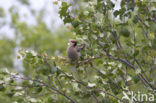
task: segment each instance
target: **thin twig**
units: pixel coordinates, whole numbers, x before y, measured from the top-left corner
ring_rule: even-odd
[[[137,18],[144,24],[146,28],[149,28],[149,26],[145,23],[141,17],[137,15]]]
[[[71,103],[75,103],[74,99],[73,101],[72,99],[73,98],[71,98],[64,93],[55,88],[54,88],[51,86],[50,86],[47,84],[39,80],[35,80],[28,78],[19,77],[12,75],[10,75],[14,78],[25,80],[29,80],[37,82],[41,84],[46,87],[50,88],[51,90],[55,91],[63,96],[67,99],[71,101]]]
[[[65,73],[64,71],[60,70],[63,74],[66,74],[64,75],[70,79],[74,79],[72,80],[80,84],[86,88],[89,89],[91,88],[89,87],[81,81],[79,80],[77,80]],[[97,88],[93,91],[104,92],[106,94],[111,96],[121,101],[121,102],[125,102],[124,101],[112,94],[98,88]]]
[[[96,102],[96,103],[100,103],[98,99],[94,93],[91,95],[95,98]]]
[[[115,58],[111,56],[109,56],[108,59],[111,59],[119,61],[123,63],[133,69],[136,70],[136,68],[131,64],[127,61],[120,58]],[[145,86],[147,86],[145,84],[147,83],[149,87],[153,90],[156,90],[156,88],[151,85],[142,75],[142,74],[139,73],[138,76]]]

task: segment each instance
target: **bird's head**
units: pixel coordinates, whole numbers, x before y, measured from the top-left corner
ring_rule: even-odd
[[[76,46],[77,45],[77,41],[72,39],[70,40],[69,41],[69,45],[72,46]]]

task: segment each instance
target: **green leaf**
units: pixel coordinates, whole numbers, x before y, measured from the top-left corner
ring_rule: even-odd
[[[132,21],[134,22],[132,23],[136,23],[134,24],[138,23],[138,20],[137,16],[134,16]]]
[[[156,36],[155,38],[152,42],[152,46],[156,51]]]
[[[47,65],[41,64],[40,64],[37,69],[37,72],[42,73],[44,75],[46,75],[50,73],[50,69]]]
[[[52,66],[50,71],[52,74],[56,72],[57,72],[57,68],[53,66]]]
[[[136,75],[133,79],[135,83],[138,83],[139,81],[139,79]]]
[[[119,94],[119,89],[115,88],[112,89],[112,90],[115,95]]]
[[[75,29],[79,24],[79,22],[77,21],[72,21],[72,24]]]
[[[42,91],[42,87],[41,86],[33,88],[32,92],[33,94],[37,94],[41,92]]]
[[[52,95],[48,97],[47,102],[48,103],[53,103],[54,102],[56,97],[53,96],[55,95]]]
[[[110,102],[109,98],[104,98],[103,100],[102,98],[102,103],[109,103]]]
[[[28,0],[19,0],[22,4],[29,5],[30,5]]]
[[[67,23],[71,23],[72,22],[72,18],[71,20],[70,16],[67,17],[66,16],[63,20],[65,24]]]
[[[120,30],[120,34],[125,37],[129,37],[130,35],[130,33],[128,29],[126,28],[121,28]]]
[[[121,12],[117,10],[113,13],[116,18],[120,13]]]
[[[0,91],[5,91],[5,87],[2,85],[0,85]]]
[[[13,98],[14,93],[12,92],[7,92],[4,94],[11,98],[12,96]]]
[[[67,5],[67,3],[66,2],[62,2],[62,6],[66,7]]]
[[[138,55],[139,54],[139,50],[136,50],[133,55],[134,57]]]
[[[0,7],[0,17],[5,17],[5,10],[4,12],[3,8]]]
[[[60,18],[66,17],[64,19],[64,21],[67,21],[68,18],[70,18],[68,11],[67,13],[68,8],[72,5],[70,3],[68,6],[66,2],[62,2],[62,7],[61,7],[59,12],[60,16]]]

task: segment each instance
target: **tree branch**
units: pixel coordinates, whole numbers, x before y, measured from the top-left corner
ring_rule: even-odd
[[[137,15],[137,17],[143,24],[143,26],[144,24],[146,28],[149,28],[149,26],[145,23],[141,17]]]
[[[72,103],[75,103],[75,101],[64,93],[55,88],[54,88],[51,86],[50,86],[47,84],[39,80],[35,80],[28,78],[19,77],[18,75],[18,77],[14,75],[11,75],[12,78],[15,78],[25,80],[29,80],[37,82],[41,84],[46,87],[50,88],[51,90],[55,91],[63,96],[67,99]]]
[[[133,69],[136,70],[136,68],[131,64],[127,61],[120,58],[115,58],[111,56],[109,56],[108,59],[111,59],[119,61],[123,63]],[[145,86],[146,86],[146,82],[147,83],[149,87],[153,90],[156,90],[156,88],[151,85],[142,75],[142,74],[139,73],[138,76]]]
[[[70,79],[71,79],[76,82],[80,84],[86,88],[89,89],[91,88],[89,87],[81,81],[79,80],[77,80],[67,74],[63,71],[59,69],[64,75],[65,73],[65,76],[69,78]],[[93,91],[103,92],[108,95],[113,97],[119,100],[124,103],[125,102],[116,96],[112,94],[102,90],[98,88],[94,88],[96,89]],[[96,97],[96,99],[97,99],[97,98]]]

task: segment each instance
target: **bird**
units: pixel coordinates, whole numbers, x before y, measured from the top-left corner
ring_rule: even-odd
[[[69,39],[69,44],[67,50],[67,55],[70,61],[70,64],[77,63],[80,58],[81,55],[80,52],[85,46],[85,44],[84,43],[79,46],[77,46],[77,41],[73,39],[71,39],[70,41]]]
[[[77,46],[77,41],[73,39],[71,39],[70,41],[69,39],[69,44],[67,48],[67,52],[66,50],[68,58],[70,61],[71,67],[70,65],[71,72],[75,78],[78,78],[76,79],[81,80],[81,78],[79,74],[77,69],[75,69],[79,67],[78,60],[79,60],[81,55],[80,52],[85,46],[85,44],[84,43],[79,46]],[[76,68],[72,65],[75,64],[76,66]]]

